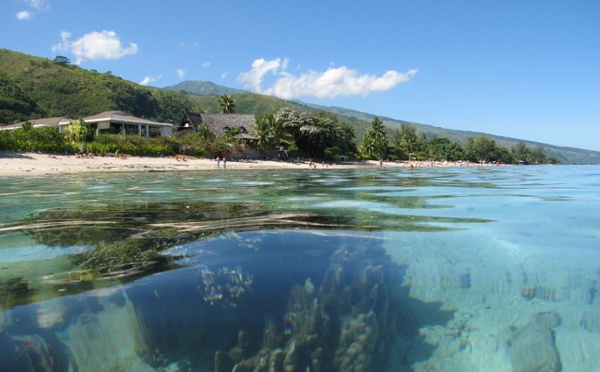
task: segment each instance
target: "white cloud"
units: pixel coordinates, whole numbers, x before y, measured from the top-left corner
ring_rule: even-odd
[[[136,43],[131,43],[127,46],[122,45],[121,41],[114,31],[110,31],[92,32],[84,35],[76,41],[70,41],[71,33],[64,30],[61,34],[61,42],[52,47],[54,52],[71,52],[76,58],[75,64],[79,64],[87,60],[107,60],[118,59],[126,55],[131,55],[137,53],[138,47]]]
[[[149,84],[161,79],[163,75],[161,73],[161,75],[154,77],[156,76],[145,76],[139,84],[144,86],[149,85]]]
[[[16,18],[19,20],[29,20],[33,18],[33,14],[29,11],[27,10],[23,10],[25,11],[21,11],[16,14]]]
[[[24,21],[33,19],[35,14],[40,12],[45,11],[50,9],[49,0],[21,0],[22,2],[27,4],[33,11],[29,10],[25,10],[21,11],[16,14],[16,18],[19,20]]]
[[[252,69],[239,75],[238,81],[255,92],[271,95],[286,99],[302,97],[333,98],[339,96],[366,96],[373,92],[386,91],[401,83],[406,82],[412,78],[419,70],[413,69],[405,73],[391,70],[380,76],[365,74],[361,75],[356,71],[345,66],[328,68],[325,72],[312,71],[296,76],[286,72],[288,60],[275,59],[268,61],[261,58],[254,61],[252,65]],[[266,75],[276,75],[276,81],[268,88],[263,88],[262,84]]]
[[[211,66],[211,63],[209,62],[205,62],[200,65],[204,68],[207,68]]]
[[[261,92],[261,88],[264,76],[270,73],[275,74],[279,73],[280,70],[284,70],[287,66],[288,60],[282,60],[279,58],[269,61],[261,58],[256,60],[252,64],[252,68],[250,71],[242,73],[238,76],[238,81],[248,88],[249,88],[256,92]]]
[[[42,11],[50,9],[50,1],[48,0],[21,0],[26,3],[33,8],[38,11]]]
[[[179,69],[175,69],[175,73],[176,72],[179,79],[183,79],[184,75],[185,77],[186,71],[182,69],[177,68]]]
[[[147,76],[142,79],[139,84],[145,86],[155,81],[157,79],[151,76]]]

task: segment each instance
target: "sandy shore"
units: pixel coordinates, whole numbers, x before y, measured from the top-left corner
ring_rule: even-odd
[[[197,171],[202,170],[213,171],[224,170],[222,161],[219,168],[215,159],[182,157],[127,157],[123,159],[112,157],[90,157],[80,158],[73,155],[52,155],[37,153],[21,153],[4,151],[0,153],[0,176],[15,176],[105,172],[128,172]],[[425,162],[385,162],[381,164],[375,161],[359,162],[339,162],[317,163],[311,167],[307,161],[295,162],[257,160],[235,161],[229,160],[227,164],[226,170],[271,169],[331,169],[377,167],[395,167],[412,168],[428,166],[455,166],[478,165],[480,164]]]

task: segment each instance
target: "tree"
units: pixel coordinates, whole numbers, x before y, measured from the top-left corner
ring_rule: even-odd
[[[364,155],[371,158],[373,157],[381,159],[386,156],[387,148],[387,137],[383,123],[383,122],[379,117],[375,117],[371,122],[371,126],[367,129],[360,147],[360,152]]]
[[[220,111],[225,114],[232,113],[234,113],[234,110],[236,106],[233,99],[231,95],[223,95],[219,97],[218,102]]]
[[[530,163],[538,164],[542,164],[547,162],[545,151],[544,147],[540,145],[533,149],[531,152],[529,160]]]
[[[254,136],[258,139],[257,148],[261,150],[270,150],[274,148],[278,148],[284,145],[288,145],[292,144],[292,136],[285,128],[283,120],[274,114],[269,114],[258,119],[254,128]]]
[[[64,56],[56,56],[54,60],[52,61],[55,63],[62,66],[70,66],[71,62],[70,62],[69,58],[68,58]]]
[[[399,148],[406,156],[411,157],[409,156],[423,150],[425,143],[424,139],[418,136],[417,129],[414,125],[403,123],[400,129],[396,129],[394,133],[394,142],[395,146]]]
[[[487,162],[495,160],[494,156],[496,148],[495,142],[491,138],[484,136],[479,136],[474,138],[470,136],[467,141],[467,156],[468,160],[477,162],[481,161],[485,161]]]
[[[517,163],[520,162],[528,162],[529,160],[531,150],[530,149],[526,144],[522,142],[519,142],[513,147],[512,152],[513,158],[513,162]]]
[[[310,113],[302,112],[288,108],[278,110],[277,117],[283,120],[284,126],[287,132],[291,134],[293,141],[297,147],[299,152],[312,157],[319,157],[332,159],[341,154],[350,154],[356,151],[356,146],[354,142],[355,136],[353,128],[346,123],[340,122],[338,115],[328,112],[322,111],[315,113]]]
[[[435,138],[428,142],[425,146],[425,151],[427,158],[435,160],[439,160],[454,161],[459,160],[463,158],[463,150],[461,146],[455,142],[451,142],[448,138]]]
[[[90,126],[85,123],[82,119],[78,120],[78,121],[70,123],[66,128],[64,134],[66,138],[70,143],[79,147],[80,151],[83,151],[84,143],[93,141],[95,133]]]

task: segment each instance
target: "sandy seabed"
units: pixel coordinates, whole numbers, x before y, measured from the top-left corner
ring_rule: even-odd
[[[121,158],[111,156],[99,157],[78,157],[74,155],[57,155],[38,153],[22,153],[5,151],[0,153],[0,176],[19,176],[101,172],[148,172],[217,170],[225,170],[222,160],[218,165],[215,159],[188,157],[138,157],[128,156]],[[481,166],[480,164],[468,163],[424,162],[381,162],[376,161],[356,162],[338,162],[316,163],[311,166],[308,161],[297,161],[247,160],[239,161],[229,160],[226,164],[226,170],[271,169],[326,169],[396,167],[403,168],[410,168],[440,166]]]

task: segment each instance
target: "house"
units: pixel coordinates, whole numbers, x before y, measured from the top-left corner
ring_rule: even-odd
[[[103,133],[116,134],[135,134],[148,137],[167,136],[172,134],[172,130],[173,124],[167,123],[154,122],[150,120],[127,115],[121,111],[107,111],[99,114],[83,118],[83,121],[88,124],[95,130],[97,134]]]
[[[97,134],[103,133],[116,134],[135,134],[148,137],[167,136],[172,134],[172,130],[173,124],[156,122],[149,120],[128,115],[121,111],[106,111],[99,114],[86,117],[82,119],[86,124],[91,126]],[[57,127],[60,134],[70,123],[78,121],[67,117],[56,117],[54,118],[45,118],[26,121],[32,124],[34,128],[45,127]],[[7,130],[21,128],[25,122],[0,127],[0,130]]]
[[[66,126],[75,120],[67,117],[52,117],[50,118],[44,118],[26,121],[31,123],[34,128],[51,127],[58,127],[61,133],[65,126]],[[0,126],[0,130],[9,130],[21,128],[25,122],[20,123],[12,124],[4,126]]]
[[[185,113],[179,124],[174,131],[177,134],[183,134],[197,131],[206,128],[215,136],[222,136],[227,132],[234,129],[238,129],[240,134],[247,133],[253,129],[256,119],[254,114],[237,114],[233,113],[229,114],[216,114],[194,113]]]

